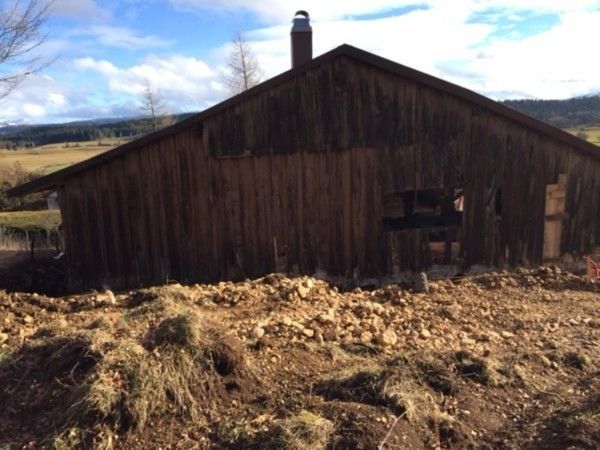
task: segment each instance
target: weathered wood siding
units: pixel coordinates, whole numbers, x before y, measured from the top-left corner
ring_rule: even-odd
[[[463,186],[466,192],[463,225],[458,234],[464,264],[511,265],[542,262],[545,185],[556,183],[560,173],[568,176],[566,211],[569,215],[562,236],[562,252],[581,252],[600,241],[600,162],[570,147],[470,103],[343,56],[206,119],[201,126],[188,129],[67,179],[60,193],[66,233],[71,287],[106,284],[116,287],[162,282],[168,279],[187,281],[254,276],[277,270],[312,273],[319,268],[337,276],[379,276],[391,273],[393,260],[403,269],[415,269],[429,264],[428,232],[421,230],[395,232],[393,238],[382,229],[382,197],[387,194],[418,189]],[[499,221],[494,211],[493,200],[497,189],[502,191],[502,215]]]

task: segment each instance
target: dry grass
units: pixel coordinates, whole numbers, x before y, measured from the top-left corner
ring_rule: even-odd
[[[10,231],[3,227],[0,227],[0,250],[9,251],[26,251],[30,249],[30,244],[26,237],[15,233]]]
[[[61,223],[61,218],[60,211],[56,210],[41,210],[37,211],[24,211],[0,212],[0,229],[5,228],[10,228],[19,229],[25,231],[29,231],[44,230],[49,231],[57,229]]]
[[[567,131],[572,134],[577,135],[585,136],[585,139],[594,144],[600,145],[600,125],[584,125],[586,126],[581,126],[567,129]]]
[[[117,141],[106,141],[109,145],[98,146],[98,141],[81,142],[75,144],[71,143],[66,148],[64,143],[47,145],[36,147],[30,149],[10,150],[0,150],[0,165],[5,165],[12,166],[15,162],[19,162],[26,171],[39,171],[47,174],[107,151],[113,148],[117,145]]]
[[[223,401],[224,392],[223,381],[225,377],[243,372],[245,368],[241,348],[216,325],[209,323],[196,313],[169,303],[165,310],[178,313],[162,319],[147,308],[146,313],[91,328],[76,335],[56,336],[24,347],[19,354],[5,359],[0,365],[0,386],[8,386],[0,394],[15,408],[12,413],[21,420],[56,409],[55,420],[48,426],[44,440],[56,447],[79,445],[110,448],[114,435],[131,430],[142,431],[151,418],[171,413],[182,420],[201,421],[201,409]],[[44,398],[31,391],[30,386],[43,387]],[[144,333],[140,333],[148,323],[157,323]],[[27,383],[15,383],[16,379],[23,379]]]
[[[38,211],[26,211],[0,212],[0,250],[28,250],[30,247],[30,242],[27,233],[35,233],[36,243],[36,247],[40,248],[40,244],[52,247],[51,238],[57,238],[57,232],[61,222],[61,216],[59,211],[55,210],[42,210]]]
[[[320,450],[325,449],[334,430],[334,426],[332,422],[318,415],[308,411],[302,410],[297,414],[286,419],[277,421],[270,431],[270,440],[264,443],[266,448],[294,450]]]
[[[344,401],[354,401],[379,406],[386,406],[399,415],[403,415],[408,421],[415,421],[420,415],[420,407],[428,401],[425,394],[424,381],[421,373],[416,366],[403,357],[398,357],[387,367],[364,367],[348,370],[323,380],[316,387],[316,392],[327,399],[338,399]]]
[[[236,448],[270,450],[321,450],[327,448],[335,430],[334,423],[314,412],[302,409],[296,413],[284,418],[275,419],[271,416],[259,417],[251,421],[233,422],[225,421],[220,424],[218,434],[219,441],[226,448]]]

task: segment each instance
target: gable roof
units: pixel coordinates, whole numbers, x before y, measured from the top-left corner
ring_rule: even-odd
[[[143,137],[63,169],[18,186],[8,191],[8,196],[18,196],[53,188],[62,185],[64,179],[78,173],[128,153],[164,137],[174,134],[182,130],[198,124],[208,117],[213,115],[252,96],[266,91],[293,78],[299,74],[332,60],[342,55],[417,82],[429,87],[452,95],[491,111],[499,115],[512,120],[571,146],[576,150],[600,160],[600,148],[569,133],[543,122],[475,92],[352,46],[344,44],[299,66],[287,71],[201,112],[197,113],[178,123],[167,128],[154,132]]]

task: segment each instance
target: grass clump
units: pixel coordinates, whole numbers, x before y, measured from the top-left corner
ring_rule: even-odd
[[[237,448],[263,450],[321,450],[327,448],[334,431],[334,424],[329,420],[315,413],[305,410],[301,410],[297,413],[277,420],[272,417],[260,416],[253,420],[231,421],[225,420],[220,423],[216,432],[217,441],[226,448]]]
[[[4,423],[13,423],[16,429],[24,424],[33,424],[29,433],[41,441],[60,446],[69,442],[88,447],[106,447],[116,436],[144,430],[152,418],[166,415],[181,420],[193,420],[202,423],[201,411],[213,409],[226,400],[231,386],[242,387],[246,374],[241,345],[227,336],[217,325],[210,323],[195,313],[179,309],[178,314],[169,316],[139,316],[134,320],[128,319],[129,328],[113,335],[110,326],[84,330],[78,335],[35,340],[23,347],[19,354],[0,364],[0,396],[12,406],[0,412],[0,420]],[[158,323],[144,333],[139,333],[149,323]]]
[[[425,394],[419,374],[411,364],[406,359],[402,358],[394,361],[386,367],[367,367],[341,374],[335,377],[324,379],[315,386],[315,392],[328,400],[336,399],[344,401],[358,402],[378,406],[385,406],[391,409],[395,414],[403,415],[409,420],[415,420],[419,413],[419,404],[425,401]]]
[[[298,414],[277,422],[271,430],[271,438],[267,448],[293,450],[318,450],[326,448],[334,429],[333,423],[329,420],[311,412],[302,409]]]
[[[426,383],[433,389],[446,395],[455,395],[458,390],[457,384],[455,382],[455,377],[448,369],[442,361],[434,358],[425,358],[417,361],[416,363]]]
[[[142,289],[130,292],[125,302],[126,307],[131,308],[136,308],[145,304],[147,309],[137,309],[136,314],[142,314],[155,308],[159,308],[169,303],[181,303],[187,301],[190,295],[189,289],[177,283],[173,284]]]
[[[501,384],[507,380],[502,376],[501,372],[508,374],[514,373],[514,370],[501,366],[499,362],[492,358],[479,358],[472,355],[466,351],[459,351],[454,354],[454,364],[459,374],[472,381],[485,385],[496,386]]]
[[[449,414],[436,409],[429,415],[429,426],[434,432],[438,442],[438,447],[449,448],[453,448],[459,445],[463,448],[476,448],[475,442],[463,423],[455,417]]]

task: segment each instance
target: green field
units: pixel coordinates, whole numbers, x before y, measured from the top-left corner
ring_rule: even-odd
[[[600,146],[600,123],[595,125],[589,125],[581,126],[567,129],[565,130],[575,135],[584,135],[586,140],[592,143]]]
[[[20,163],[24,170],[33,172],[50,173],[61,169],[112,149],[120,143],[115,140],[103,141],[103,145],[98,145],[98,141],[88,142],[51,144],[43,146],[27,149],[11,150],[0,150],[0,165],[6,165],[11,166],[16,162]]]
[[[5,228],[14,228],[27,231],[46,230],[52,230],[58,228],[61,222],[60,212],[57,210],[42,210],[38,211],[26,211],[4,212],[0,212],[0,229]]]

